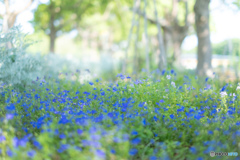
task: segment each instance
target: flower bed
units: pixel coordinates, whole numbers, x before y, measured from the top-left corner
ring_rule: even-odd
[[[63,79],[55,80],[39,80],[35,82],[35,87],[20,93],[15,91],[14,88],[8,87],[1,93],[0,110],[0,156],[3,159],[34,159],[38,160],[47,159],[53,159],[55,160],[66,159],[80,160],[85,159],[163,159],[210,159],[210,152],[240,152],[240,114],[239,101],[240,87],[235,84],[223,84],[217,78],[201,80],[191,76],[179,76],[178,78],[173,70],[162,74],[158,80],[151,78],[145,78],[137,80],[132,80],[132,78],[119,74],[119,80],[115,83],[104,83],[99,80],[94,81],[83,84],[76,82],[64,81]],[[239,159],[239,156],[231,158]],[[221,157],[224,158],[229,159],[229,157]]]

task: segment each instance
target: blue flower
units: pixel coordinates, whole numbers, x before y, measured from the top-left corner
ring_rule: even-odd
[[[91,85],[95,84],[93,82],[89,82],[90,86]]]
[[[36,152],[37,151],[32,150],[30,151],[28,151],[27,154],[30,158],[33,158],[35,156]]]
[[[76,146],[73,148],[79,151],[82,151],[82,148],[78,146]]]
[[[159,120],[155,115],[153,118],[155,122]]]
[[[116,154],[116,151],[113,149],[112,148],[110,152],[113,154]]]
[[[9,104],[11,105],[4,107],[7,109],[5,110],[11,111],[15,110],[15,106],[13,104]]]
[[[38,150],[41,150],[42,148],[41,144],[37,141],[35,140],[34,139],[33,144]]]
[[[0,136],[0,143],[6,140],[5,136],[1,135]]]
[[[68,149],[69,147],[69,145],[67,144],[62,144],[58,150],[56,150],[60,153],[61,153]]]
[[[138,132],[134,130],[134,131],[131,132],[132,135],[138,135]]]
[[[132,157],[133,156],[138,153],[138,149],[132,148],[133,149],[130,149],[129,153]]]
[[[191,148],[190,146],[190,149],[191,153],[196,154],[196,148],[192,146]]]
[[[155,156],[151,156],[150,155],[149,160],[157,160],[157,157]]]
[[[166,71],[167,70],[162,70],[162,75],[164,75]]]
[[[141,107],[143,107],[145,103],[146,102],[140,102],[138,106]]]
[[[142,123],[144,126],[147,124],[146,120],[147,119],[143,118]]]
[[[129,135],[127,134],[123,134],[122,140],[123,138],[124,141],[128,141],[129,139]]]
[[[106,153],[101,150],[97,150],[96,153],[97,157],[105,159],[106,154],[105,156],[105,154]]]
[[[158,102],[163,103],[164,103],[164,100],[162,99]]]
[[[208,130],[208,134],[212,135],[213,133],[214,132],[210,130],[209,132]]]
[[[9,120],[13,119],[14,117],[14,115],[12,114],[6,114],[6,119]]]
[[[199,134],[199,132],[198,131],[194,131],[195,135],[198,136]]]
[[[59,138],[62,139],[66,138],[66,135],[62,134],[61,135],[60,133]]]
[[[12,153],[11,149],[8,148],[7,151],[7,155],[10,157],[14,156],[13,155],[13,151]]]
[[[77,132],[80,136],[83,132],[81,129],[78,129]]]
[[[140,143],[141,141],[141,139],[137,137],[137,138],[134,139],[130,142],[134,145],[136,145]]]
[[[223,88],[219,91],[221,92],[225,91],[225,90],[227,86],[226,84],[224,87],[223,85]]]
[[[170,116],[171,119],[174,119],[174,115],[172,113]]]

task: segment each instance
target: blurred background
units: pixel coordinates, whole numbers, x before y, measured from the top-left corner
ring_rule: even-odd
[[[20,25],[22,33],[27,33],[26,38],[36,42],[27,48],[27,53],[33,55],[47,56],[48,62],[51,67],[59,68],[73,71],[77,69],[86,73],[90,72],[94,76],[100,76],[111,79],[119,73],[123,73],[137,77],[142,71],[149,75],[153,72],[161,72],[167,69],[174,69],[180,71],[188,71],[193,72],[201,76],[210,76],[215,72],[219,74],[223,79],[228,78],[234,80],[239,77],[240,30],[240,0],[234,0],[151,0],[70,0],[2,0],[0,3],[0,20],[2,33],[5,33],[14,26]]]

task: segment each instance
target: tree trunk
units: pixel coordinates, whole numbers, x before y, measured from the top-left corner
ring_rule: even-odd
[[[53,53],[51,54],[55,53],[55,47],[56,33],[56,29],[54,25],[54,18],[55,20],[54,15],[52,12],[50,19],[50,32],[49,36],[50,38],[50,53]],[[50,8],[52,7],[51,5]]]
[[[144,0],[144,26],[145,40],[145,49],[146,63],[146,67],[147,75],[149,75],[150,69],[149,53],[149,47],[148,49],[149,45],[148,47],[149,43],[148,45],[149,38],[148,40],[147,25],[147,19],[146,12],[147,2],[148,1]]]
[[[212,73],[211,58],[212,60],[212,51],[210,38],[209,19],[209,15],[210,13],[209,8],[210,0],[196,0],[195,6],[194,7],[195,17],[195,21],[196,29],[198,40],[198,47],[197,56],[198,60],[197,69],[197,74],[200,76],[210,76]]]
[[[181,46],[182,42],[175,40],[173,44],[174,54],[173,55],[175,66],[179,67],[180,65],[181,67]]]
[[[162,36],[161,25],[158,19],[158,13],[156,7],[156,0],[154,0],[154,11],[156,22],[157,27],[158,31],[158,44],[160,53],[159,56],[159,63],[158,65],[160,70],[162,70],[166,69],[167,65],[167,58],[165,50],[163,38]]]
[[[138,67],[139,69],[138,64],[138,53],[139,55],[138,51],[139,52],[138,48],[139,36],[140,21],[140,16],[138,17],[137,26],[136,37],[134,47],[134,69],[133,70],[136,76],[135,78],[137,79],[138,75]]]
[[[173,53],[174,62],[176,67],[181,67],[181,55],[182,51],[181,48],[183,41],[187,35],[188,33],[188,25],[182,26],[176,25],[172,31],[171,32],[173,43],[174,55]]]
[[[56,37],[56,33],[50,33],[49,38],[50,36],[50,53],[55,53],[55,43]]]
[[[2,28],[3,33],[5,33],[9,30],[8,23],[8,16],[6,13],[3,17],[3,27],[2,25],[3,29]]]

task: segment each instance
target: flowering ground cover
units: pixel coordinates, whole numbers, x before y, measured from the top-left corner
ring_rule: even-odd
[[[96,80],[82,84],[62,79],[39,79],[35,82],[35,88],[28,89],[23,92],[17,92],[14,88],[3,86],[0,101],[0,154],[1,160],[15,159],[22,160],[32,159],[39,160],[46,160],[51,159],[55,160],[66,159],[72,160],[97,159],[109,159],[113,160],[124,159],[174,159],[178,160],[185,159],[215,159],[209,156],[210,151],[221,152],[240,152],[240,98],[240,88],[237,84],[220,82],[217,78],[208,78],[201,80],[192,76],[179,76],[172,70],[168,72],[162,72],[157,79],[148,77],[134,80],[130,77],[119,74],[117,82],[111,83]],[[220,157],[224,159],[240,159],[238,155],[237,157]]]

